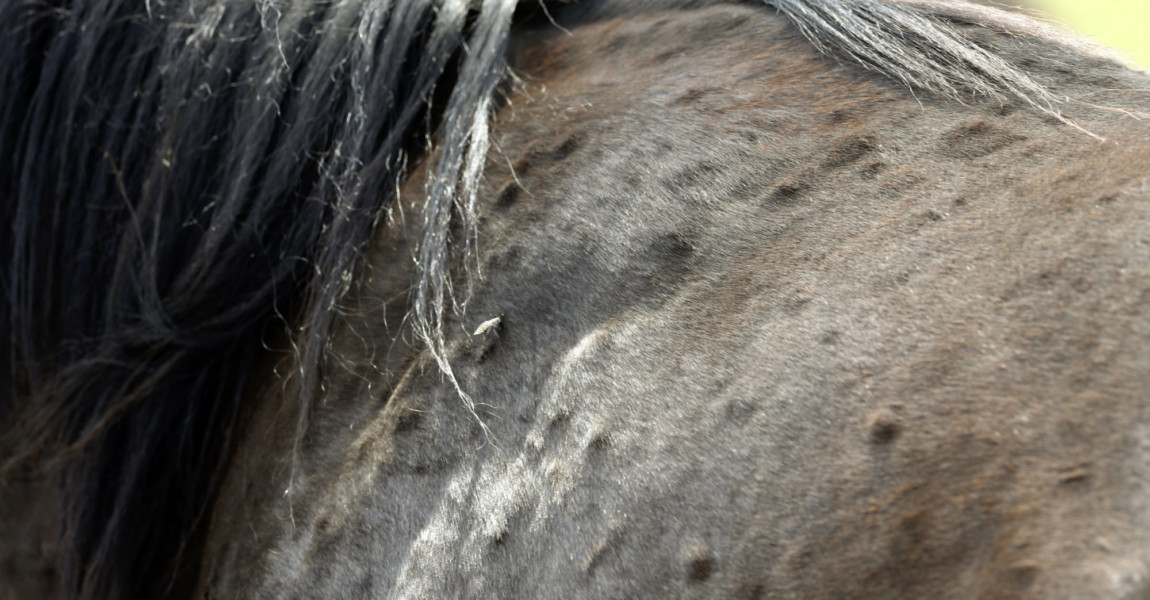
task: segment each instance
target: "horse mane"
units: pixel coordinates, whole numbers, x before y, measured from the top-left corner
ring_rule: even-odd
[[[389,209],[408,162],[427,153],[434,136],[438,153],[427,192],[426,221],[410,303],[415,330],[450,377],[442,336],[446,309],[453,305],[449,268],[454,247],[469,251],[476,229],[475,193],[487,147],[487,120],[505,74],[504,55],[513,22],[551,12],[628,10],[611,1],[579,4],[526,2],[517,15],[515,0],[353,0],[342,1],[102,0],[40,3],[0,0],[0,157],[0,216],[10,229],[0,242],[0,428],[6,475],[35,468],[61,489],[60,525],[66,549],[60,558],[66,594],[79,598],[164,596],[195,578],[195,543],[226,461],[248,381],[273,331],[286,329],[297,351],[299,401],[307,403],[319,387],[331,325],[374,230]],[[766,3],[788,17],[818,48],[919,89],[954,97],[1012,97],[1056,116],[1059,99],[999,56],[970,42],[944,16],[1015,30],[1000,12],[969,11],[964,3],[917,0],[777,0]],[[672,8],[696,3],[668,0],[641,5]],[[463,239],[451,241],[452,220],[461,220]]]
[[[335,309],[377,221],[390,204],[408,156],[421,153],[437,126],[450,145],[467,141],[481,106],[503,76],[502,58],[513,2],[487,3],[479,14],[465,1],[231,2],[94,0],[57,6],[13,0],[0,3],[0,78],[6,91],[0,121],[0,211],[10,230],[1,247],[4,404],[8,471],[21,464],[60,464],[65,586],[72,597],[151,597],[168,593],[221,472],[248,378],[279,315],[292,324],[301,364],[319,366]],[[457,152],[439,161],[440,181],[455,180],[465,157]],[[302,369],[300,389],[314,389],[319,368]]]

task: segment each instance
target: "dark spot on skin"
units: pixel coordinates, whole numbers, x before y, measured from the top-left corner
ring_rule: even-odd
[[[861,173],[862,177],[869,179],[875,179],[881,171],[885,168],[885,162],[877,161],[864,166]]]
[[[873,139],[866,137],[854,137],[846,140],[838,144],[823,163],[822,167],[829,168],[837,168],[849,165],[857,161],[867,154],[875,149],[876,145]]]
[[[719,166],[706,163],[700,163],[681,169],[662,183],[669,190],[675,191],[712,185],[722,170]]]
[[[967,136],[974,137],[991,133],[995,130],[989,124],[983,121],[980,121],[960,128],[955,131],[960,132]]]
[[[811,303],[811,298],[806,296],[795,296],[784,301],[783,306],[785,311],[792,314],[800,312],[806,308]]]
[[[832,345],[837,344],[841,337],[841,332],[836,330],[830,330],[823,334],[819,339],[819,343],[827,345]]]
[[[944,219],[944,216],[940,213],[932,209],[928,209],[923,215],[926,220],[931,221],[940,221]]]
[[[842,124],[852,119],[852,116],[849,111],[839,109],[831,112],[830,117],[830,122],[833,124]]]
[[[705,94],[704,90],[700,89],[692,89],[675,99],[671,104],[688,104],[693,103],[703,97]]]
[[[499,194],[495,203],[495,208],[502,211],[507,210],[517,202],[521,191],[518,183],[513,181],[505,186]]]
[[[696,583],[700,583],[709,579],[712,575],[715,569],[715,558],[709,550],[701,546],[695,548],[692,553],[689,563],[688,575],[691,582]]]
[[[649,248],[650,252],[669,262],[679,262],[687,260],[694,254],[694,248],[690,241],[684,236],[678,233],[671,233],[659,237],[653,242]]]
[[[638,157],[647,156],[655,158],[660,158],[668,156],[676,152],[677,149],[674,143],[671,142],[664,139],[659,139],[655,144],[654,150],[640,150],[635,153]]]
[[[495,254],[490,261],[490,267],[492,270],[499,269],[513,270],[519,267],[522,262],[524,251],[521,246],[516,245],[508,248],[504,252]]]
[[[1098,203],[1103,205],[1111,203],[1117,198],[1117,194],[1108,194],[1103,196],[1098,199]]]
[[[524,156],[517,160],[512,167],[513,174],[517,177],[522,177],[528,175],[531,171],[532,166],[528,156]]]
[[[564,410],[559,410],[551,419],[549,423],[549,428],[554,429],[565,425],[570,415],[568,411]]]
[[[651,306],[659,306],[669,298],[686,280],[691,271],[690,266],[694,250],[689,232],[671,232],[656,237],[645,247],[635,253],[629,266],[621,275],[616,290],[620,302],[647,304]]]
[[[566,409],[562,409],[552,417],[548,423],[546,433],[545,445],[549,446],[556,442],[566,431],[570,416],[570,414]]]
[[[996,108],[992,113],[996,116],[1003,117],[1008,116],[1012,114],[1017,111],[1017,106],[1013,104],[1002,104]]]
[[[603,451],[608,450],[611,446],[610,438],[606,432],[600,431],[593,435],[589,443],[589,448],[598,451]]]
[[[1026,588],[1031,586],[1036,580],[1041,570],[1037,564],[1028,561],[1012,565],[1008,571],[1008,579],[1010,584],[1017,588]]]
[[[1070,286],[1078,293],[1084,293],[1092,289],[1094,284],[1091,280],[1081,277],[1074,279]]]
[[[783,180],[772,191],[766,199],[766,204],[770,206],[784,206],[792,203],[802,196],[809,189],[809,185],[804,182],[792,180]]]
[[[413,411],[407,411],[396,420],[395,433],[405,433],[417,430],[420,428],[423,417],[421,413]]]
[[[501,547],[506,543],[509,533],[507,530],[500,530],[492,539],[492,545],[496,547]]]
[[[944,136],[938,150],[941,155],[949,158],[968,159],[974,159],[989,155],[1017,142],[1024,141],[1025,137],[994,127],[983,121],[974,123],[953,129]]]
[[[745,130],[738,133],[737,137],[748,145],[753,146],[757,146],[760,142],[762,136],[757,131]]]
[[[572,154],[582,143],[582,135],[577,133],[570,136],[554,151],[552,156],[555,161],[562,161]]]
[[[654,64],[663,64],[675,58],[682,56],[687,53],[688,49],[687,47],[681,47],[671,50],[662,52],[654,57],[651,62]]]
[[[967,205],[967,200],[963,198],[958,198],[953,201],[953,205],[956,207],[962,207]]]
[[[702,21],[696,26],[696,30],[693,39],[724,39],[732,32],[738,29],[745,24],[744,19],[707,19]]]
[[[516,177],[521,178],[529,174],[537,167],[542,166],[542,168],[565,159],[577,150],[582,141],[583,137],[581,133],[574,133],[568,137],[558,146],[552,147],[543,143],[535,144],[527,150],[526,154],[515,162],[512,167],[513,172]]]
[[[688,91],[672,101],[672,105],[678,105],[691,104],[696,102],[715,90],[712,88],[696,88]]]
[[[915,552],[924,547],[930,536],[930,514],[926,508],[912,508],[902,513],[897,524],[897,534],[899,538],[897,544],[899,552]]]
[[[868,424],[868,438],[871,443],[878,445],[883,445],[894,441],[901,433],[903,426],[901,418],[897,415],[892,410],[884,408],[877,411],[870,417]]]
[[[725,411],[727,418],[733,421],[733,425],[737,427],[746,426],[751,420],[757,409],[757,404],[753,399],[744,397],[733,397],[725,403]]]

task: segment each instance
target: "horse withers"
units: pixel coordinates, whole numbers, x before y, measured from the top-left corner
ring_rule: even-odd
[[[951,2],[783,2],[773,3],[668,2],[486,3],[472,11],[424,3],[252,10],[216,5],[136,17],[133,27],[160,27],[166,53],[126,71],[154,83],[158,107],[135,110],[90,91],[76,115],[126,114],[165,135],[85,154],[123,210],[87,201],[122,228],[119,269],[156,284],[128,296],[161,301],[168,339],[115,346],[121,377],[70,367],[112,351],[88,339],[139,333],[150,304],[105,299],[138,319],[103,316],[96,334],[40,328],[36,363],[13,345],[11,423],[34,422],[36,398],[52,409],[44,437],[8,434],[6,442],[37,441],[11,479],[3,507],[7,592],[87,597],[331,597],[1142,598],[1150,596],[1150,127],[1143,121],[1148,77],[1025,18]],[[300,238],[321,249],[305,257],[279,250],[293,271],[268,294],[224,282],[204,294],[161,270],[275,273],[280,256],[259,253],[296,231],[287,219],[314,207],[320,228]],[[223,295],[266,308],[250,327],[200,332],[189,317]],[[338,42],[400,44],[408,65],[386,78],[366,52],[333,49]],[[222,223],[242,242],[249,226],[269,236],[229,246],[211,236]],[[150,236],[169,218],[184,247],[169,248]],[[144,532],[123,518],[152,494],[165,502],[138,515]],[[184,505],[175,498],[163,471],[190,481]],[[268,113],[248,130],[221,115]],[[69,158],[92,142],[78,133],[58,154]],[[113,160],[133,152],[155,159],[151,168]],[[27,170],[14,173],[12,199],[31,185]],[[144,572],[128,560],[151,548],[156,554]],[[53,297],[45,281],[12,286]],[[231,357],[235,368],[209,360],[208,351]],[[368,92],[386,86],[395,108]],[[285,162],[303,169],[284,184]],[[41,197],[73,192],[41,185]]]

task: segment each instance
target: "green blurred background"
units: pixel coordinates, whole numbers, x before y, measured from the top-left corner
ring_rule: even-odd
[[[1106,45],[1119,49],[1128,57],[1146,67],[1150,67],[1150,0],[1032,0],[1022,3],[1036,8],[1068,26],[1072,29]],[[1020,3],[1004,0],[1005,5]]]

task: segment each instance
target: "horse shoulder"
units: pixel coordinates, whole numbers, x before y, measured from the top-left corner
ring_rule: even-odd
[[[448,359],[472,410],[426,356],[406,349],[397,331],[361,317],[388,297],[384,286],[364,292],[333,341],[348,364],[388,366],[352,373],[329,396],[357,409],[316,411],[312,452],[294,454],[287,438],[266,455],[257,509],[234,465],[226,485],[241,506],[219,530],[240,533],[206,553],[204,589],[273,593],[290,589],[442,597],[739,596],[924,597],[1092,595],[1144,579],[1150,547],[1146,534],[1147,422],[1143,405],[1150,282],[1147,126],[1117,113],[1080,106],[1079,125],[1107,142],[1026,108],[912,97],[904,88],[821,57],[777,15],[747,7],[714,7],[598,21],[562,33],[527,35],[514,65],[523,82],[496,115],[481,202],[480,267],[465,313],[448,331]],[[1066,53],[1066,59],[1132,89],[1146,78]],[[1037,52],[1019,43],[972,31],[1022,57]],[[1075,82],[1076,70],[1061,81],[1084,92],[1099,82]],[[418,197],[424,181],[417,174],[403,192]],[[260,408],[269,420],[283,408]]]

